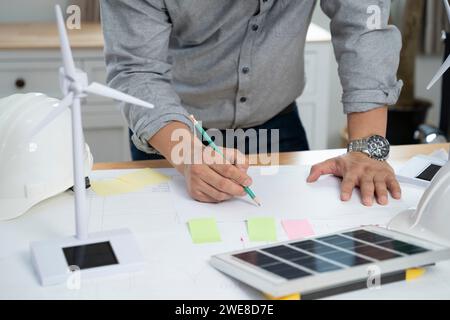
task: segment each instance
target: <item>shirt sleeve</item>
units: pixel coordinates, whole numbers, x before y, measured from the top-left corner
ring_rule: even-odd
[[[332,40],[336,58],[339,68],[339,75],[343,89],[342,101],[345,113],[364,112],[386,105],[392,105],[396,103],[399,97],[403,83],[397,79],[396,74],[398,69],[401,46],[401,34],[396,27],[388,24],[391,0],[321,0],[322,11],[332,20],[330,25],[332,36]]]
[[[182,107],[180,99],[172,86],[171,66],[168,56],[170,34],[172,28],[167,11],[162,0],[101,0],[101,13],[102,25],[105,42],[105,57],[107,69],[107,82],[111,87],[156,105],[154,109],[148,109],[129,104],[121,104],[122,112],[133,134],[132,139],[137,148],[148,153],[158,152],[148,144],[148,140],[159,130],[171,121],[178,121],[184,123],[192,128],[192,124],[188,117],[187,111]]]

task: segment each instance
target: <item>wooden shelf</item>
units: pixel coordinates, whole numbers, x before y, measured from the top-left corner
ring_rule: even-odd
[[[0,24],[0,50],[35,49],[59,49],[59,40],[56,23],[24,23],[22,24]],[[100,23],[83,23],[81,29],[68,30],[69,37],[72,48],[77,49],[102,49],[104,45],[103,36]]]
[[[279,165],[311,165],[330,158],[344,154],[347,150],[343,149],[333,149],[331,150],[322,150],[299,152],[281,153],[279,156]],[[436,150],[443,149],[448,150],[450,145],[448,144],[430,144],[426,145],[392,146],[390,160],[403,162],[416,155],[421,154],[429,154]],[[153,160],[149,161],[142,161],[111,163],[95,163],[93,170],[129,169],[146,168],[146,167],[155,168],[164,168],[171,167],[170,163],[165,160]]]
[[[37,49],[59,49],[59,41],[56,24],[51,22],[49,23],[22,23],[0,24],[0,50]],[[100,23],[82,23],[82,29],[68,30],[71,46],[75,49],[102,49],[104,45],[104,41]],[[332,39],[330,33],[316,25],[312,24],[309,26],[306,42],[328,42]]]

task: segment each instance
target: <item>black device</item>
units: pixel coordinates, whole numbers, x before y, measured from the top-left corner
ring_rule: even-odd
[[[79,267],[81,270],[86,269],[110,265],[118,264],[118,261],[112,247],[110,242],[106,241],[106,242],[95,243],[91,244],[68,247],[63,248],[63,252],[66,259],[68,265],[70,266],[74,265]]]
[[[416,178],[427,181],[431,181],[433,178],[438,172],[438,171],[443,167],[438,165],[432,164],[430,164],[427,168],[420,173]]]

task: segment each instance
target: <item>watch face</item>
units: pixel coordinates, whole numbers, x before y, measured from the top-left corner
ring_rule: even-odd
[[[389,142],[385,138],[381,136],[376,135],[371,137],[367,140],[367,145],[370,156],[376,159],[383,160],[387,158],[389,154],[390,148]]]

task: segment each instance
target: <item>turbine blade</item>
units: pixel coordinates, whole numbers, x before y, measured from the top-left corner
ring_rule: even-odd
[[[429,90],[443,75],[450,67],[450,56],[449,56],[433,78],[430,83],[427,87],[427,90]]]
[[[58,5],[55,6],[55,11],[57,19],[57,23],[60,41],[61,51],[63,63],[65,74],[75,80],[75,66],[72,53],[70,46],[66,29],[62,12],[61,7]]]
[[[88,93],[95,94],[101,96],[106,97],[136,105],[147,108],[154,108],[154,105],[119,91],[99,83],[93,82],[88,87],[83,90]]]
[[[444,6],[445,6],[449,21],[450,23],[450,5],[448,1],[449,0],[443,0],[444,4]]]
[[[66,108],[72,104],[73,100],[73,93],[69,93],[64,99],[60,101],[59,105],[52,110],[51,112],[46,115],[44,119],[39,122],[32,130],[29,135],[29,139],[27,140],[30,140],[55,119],[66,110]]]

